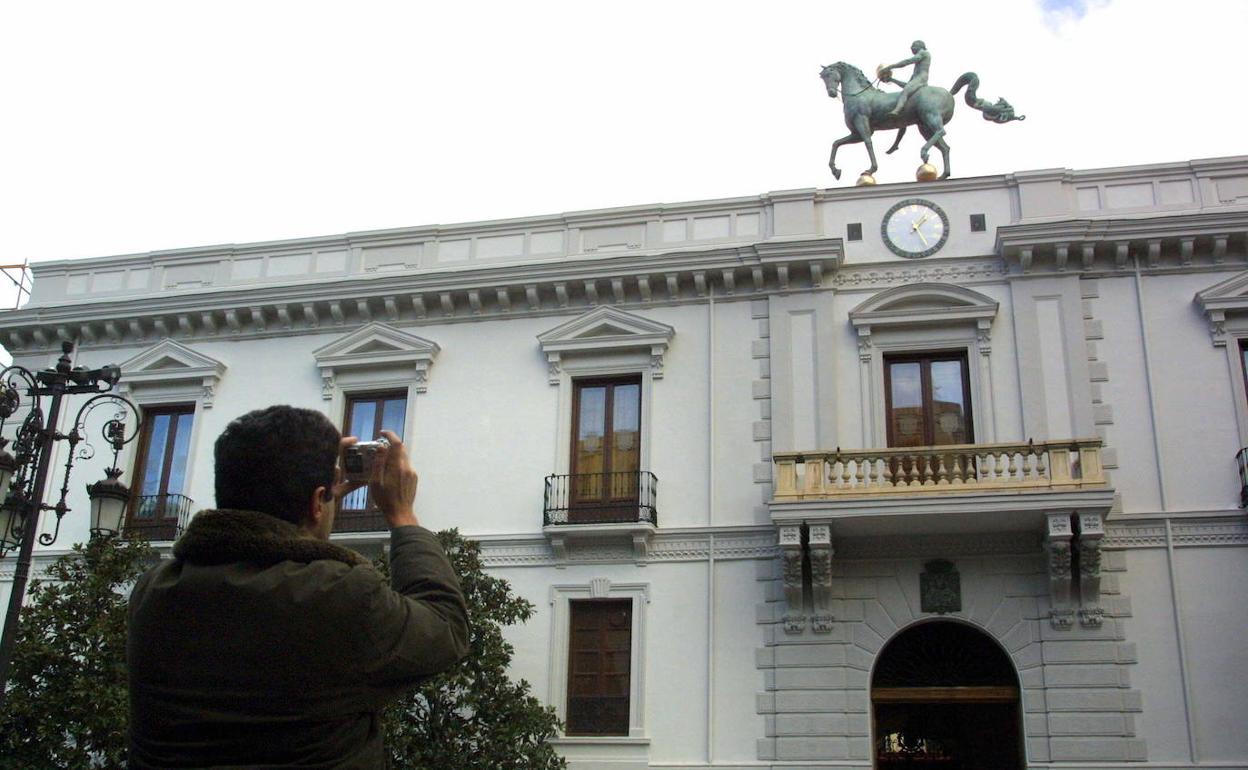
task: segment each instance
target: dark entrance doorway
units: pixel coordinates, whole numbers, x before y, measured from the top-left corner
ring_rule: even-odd
[[[943,770],[1020,770],[1023,762],[1019,696],[1016,672],[1008,656],[989,636],[967,625],[952,621],[936,621],[917,625],[899,634],[882,650],[872,680],[876,767],[882,770],[936,768]]]

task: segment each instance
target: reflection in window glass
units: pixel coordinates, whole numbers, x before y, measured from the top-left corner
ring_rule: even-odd
[[[170,496],[185,494],[194,412],[194,404],[143,408],[143,422],[138,447],[136,495],[132,498],[128,514],[131,520],[156,520],[176,517],[179,506],[169,502]]]
[[[383,394],[348,396],[346,422],[348,435],[356,436],[362,441],[372,441],[379,437],[383,429],[394,432],[401,440],[405,440],[404,431],[407,393],[397,392]],[[365,511],[374,509],[367,486],[352,492],[343,498],[340,508],[345,511]]]
[[[888,401],[888,445],[895,447],[931,446],[973,443],[966,357],[961,353],[894,356],[885,359]]]

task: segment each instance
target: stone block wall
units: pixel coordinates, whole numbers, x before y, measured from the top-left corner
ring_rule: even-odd
[[[1128,641],[1122,620],[1130,616],[1129,602],[1119,594],[1115,572],[1124,569],[1121,553],[1105,552],[1102,604],[1106,615],[1099,629],[1079,626],[1057,629],[1049,625],[1048,580],[1043,556],[1037,551],[1024,554],[1002,554],[950,557],[961,576],[962,611],[943,616],[970,624],[994,638],[1009,655],[1020,677],[1023,736],[1029,763],[1073,763],[1141,761],[1146,758],[1144,741],[1135,735],[1134,714],[1142,709],[1140,694],[1130,688],[1130,667],[1136,660],[1135,646]],[[764,582],[766,601],[757,608],[763,644],[757,651],[757,664],[764,674],[764,690],[757,695],[757,711],[765,717],[766,735],[758,741],[758,758],[783,768],[788,763],[827,761],[850,767],[871,768],[873,755],[870,680],[877,655],[898,632],[925,619],[941,617],[920,611],[919,581],[926,559],[855,559],[838,556],[833,561],[833,612],[835,620],[829,633],[817,633],[808,628],[797,634],[787,634],[781,621],[785,608],[779,561],[760,562],[759,580]]]

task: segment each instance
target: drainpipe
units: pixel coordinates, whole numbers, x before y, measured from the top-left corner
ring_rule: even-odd
[[[1199,762],[1196,742],[1194,720],[1190,705],[1192,699],[1184,633],[1180,608],[1174,554],[1171,520],[1168,516],[1165,521],[1166,552],[1178,654],[1180,673],[1183,691],[1183,705],[1187,730],[1190,761],[1195,765]]]
[[[715,685],[714,666],[715,644],[715,534],[708,529],[714,525],[715,493],[715,365],[715,319],[714,286],[709,284],[707,349],[708,353],[708,478],[707,501],[708,551],[707,564],[707,645],[706,754],[708,767],[714,763],[714,709]]]
[[[1151,362],[1148,330],[1145,312],[1140,268],[1137,257],[1133,257],[1134,273],[1134,282],[1137,304],[1137,312],[1140,326],[1146,386],[1150,409],[1149,413],[1153,439],[1153,444],[1161,506],[1161,510],[1165,512],[1169,510],[1165,479],[1165,467],[1163,462],[1157,417],[1157,408]]]

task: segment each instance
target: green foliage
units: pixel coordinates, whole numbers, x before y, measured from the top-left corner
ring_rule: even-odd
[[[0,715],[0,769],[39,768],[74,770],[93,768],[122,768],[125,763],[125,735],[127,724],[127,697],[125,655],[127,598],[130,585],[146,568],[156,553],[144,542],[105,536],[77,546],[48,569],[47,578],[32,581],[20,618],[10,674],[4,715]]]
[[[527,681],[512,682],[505,672],[515,650],[503,638],[502,627],[529,620],[534,610],[532,603],[511,594],[508,582],[486,574],[481,566],[479,545],[450,530],[438,535],[451,560],[466,597],[470,620],[470,653],[453,668],[424,682],[420,689],[385,710],[386,743],[394,767],[409,770],[553,770],[567,766],[548,741],[558,735],[559,723],[553,711],[532,695]]]
[[[125,657],[126,609],[129,588],[156,555],[147,543],[116,538],[100,538],[79,545],[49,568],[46,579],[32,581],[19,624],[5,710],[0,717],[0,770],[107,770],[124,767],[127,700]],[[465,589],[471,620],[471,652],[453,669],[426,681],[420,689],[385,710],[386,743],[395,767],[404,770],[555,770],[567,766],[548,742],[558,734],[558,719],[531,694],[529,683],[509,680],[506,671],[514,650],[502,637],[503,627],[530,619],[534,608],[527,600],[511,595],[509,583],[483,572],[478,545],[451,531],[438,534]]]

